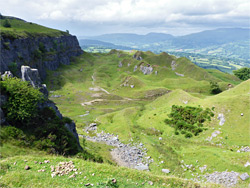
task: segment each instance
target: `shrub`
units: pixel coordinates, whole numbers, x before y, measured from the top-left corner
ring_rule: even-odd
[[[10,24],[9,20],[6,19],[3,23],[3,27],[10,28],[11,28],[11,24]]]
[[[175,128],[175,135],[179,135],[179,131],[181,132],[180,133],[185,135],[186,138],[189,138],[193,136],[193,134],[196,136],[206,128],[203,128],[203,123],[207,120],[211,121],[211,117],[215,116],[214,115],[211,110],[207,107],[204,111],[199,105],[198,107],[194,107],[188,106],[184,107],[176,105],[174,105],[173,104],[171,113],[168,115],[169,119],[165,119],[165,123]]]
[[[17,65],[17,63],[15,62],[13,62],[9,64],[8,67],[11,72],[15,75],[16,75],[18,70]]]
[[[42,58],[42,52],[38,49],[37,49],[33,51],[33,57],[36,61],[37,60]]]
[[[43,43],[41,42],[39,42],[39,49],[42,53],[46,53],[47,51]]]
[[[235,70],[233,71],[234,75],[238,77],[238,78],[242,80],[246,80],[250,79],[250,68],[245,67],[237,70]]]
[[[37,114],[37,103],[43,100],[43,95],[39,90],[32,87],[29,83],[25,81],[21,81],[21,80],[15,77],[13,78],[8,78],[1,82],[0,84],[1,92],[5,92],[8,96],[8,100],[6,104],[2,107],[6,113],[6,117],[8,121],[12,122],[16,122],[20,121],[23,122],[24,120],[28,120],[33,117]]]
[[[17,78],[8,78],[0,82],[0,89],[8,98],[7,102],[2,107],[6,114],[6,118],[9,123],[15,126],[7,126],[2,128],[0,132],[0,136],[1,140],[12,140],[16,145],[21,146],[35,147],[39,149],[47,151],[48,153],[68,155],[75,154],[79,151],[79,149],[77,141],[73,134],[67,130],[68,129],[64,126],[65,122],[72,122],[72,120],[68,118],[59,119],[56,115],[55,111],[50,107],[46,107],[38,110],[38,103],[43,101],[44,97],[42,93],[37,89],[33,88],[28,82],[24,82]]]
[[[219,87],[218,83],[216,82],[211,81],[210,84],[210,90],[211,94],[217,94],[222,92],[222,91]]]

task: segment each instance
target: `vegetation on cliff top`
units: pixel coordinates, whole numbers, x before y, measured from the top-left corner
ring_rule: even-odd
[[[53,29],[36,24],[31,22],[27,22],[21,19],[13,17],[5,16],[0,15],[0,26],[1,36],[4,37],[13,39],[18,38],[37,37],[43,36],[42,37],[46,36],[53,37],[57,37],[66,35],[70,35],[66,32],[64,32],[59,30]]]

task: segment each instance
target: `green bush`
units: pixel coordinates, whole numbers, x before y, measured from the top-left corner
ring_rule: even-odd
[[[42,58],[42,52],[38,49],[37,49],[33,51],[33,57],[36,61],[37,60]]]
[[[42,53],[46,53],[47,51],[43,43],[41,42],[39,42],[39,49]]]
[[[9,20],[5,19],[7,20],[4,20],[3,25],[3,27],[10,28],[11,28],[11,24],[10,24]]]
[[[0,82],[1,90],[8,98],[6,103],[2,107],[6,115],[7,122],[15,126],[5,126],[1,128],[0,135],[1,141],[10,141],[19,146],[35,147],[39,149],[47,151],[49,153],[57,154],[68,155],[76,154],[79,150],[78,144],[76,139],[72,133],[68,131],[65,126],[65,122],[72,122],[72,120],[68,118],[59,119],[56,115],[55,111],[50,107],[46,107],[38,110],[38,103],[43,101],[44,97],[42,93],[37,89],[33,88],[28,82],[24,82],[17,78],[8,78]]]
[[[17,63],[15,62],[13,62],[9,64],[8,67],[11,72],[15,75],[16,75],[18,70],[17,65]]]
[[[216,82],[211,81],[210,84],[210,90],[211,94],[217,94],[222,92],[222,91],[219,87],[218,83]]]
[[[238,77],[238,78],[242,80],[246,80],[250,79],[250,68],[245,67],[237,70],[235,70],[233,71],[234,75]]]
[[[211,110],[207,107],[204,111],[200,106],[198,107],[194,107],[188,106],[184,107],[182,106],[174,105],[173,104],[171,113],[168,115],[169,119],[165,119],[165,123],[175,128],[175,135],[179,135],[179,131],[181,132],[180,133],[185,135],[186,138],[189,138],[193,136],[193,134],[196,136],[206,128],[203,128],[203,123],[207,120],[211,121],[211,119],[214,115]]]
[[[33,117],[37,114],[37,104],[43,100],[43,95],[39,90],[32,87],[28,82],[22,81],[20,79],[13,77],[15,78],[9,78],[2,81],[0,83],[1,92],[5,92],[8,96],[8,100],[6,104],[2,107],[6,114],[7,121],[12,122],[16,122],[18,121],[23,122],[24,120],[28,120]]]

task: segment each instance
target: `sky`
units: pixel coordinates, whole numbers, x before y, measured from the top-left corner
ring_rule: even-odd
[[[79,36],[91,36],[109,33],[129,33],[146,34],[152,32],[171,34],[177,36],[212,29],[234,27],[250,28],[250,0],[0,0],[0,14],[5,15],[18,17],[27,21],[37,23],[49,27],[62,30],[69,30],[71,34]]]

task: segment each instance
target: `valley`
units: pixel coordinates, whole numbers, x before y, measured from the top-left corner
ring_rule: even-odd
[[[216,171],[226,171],[246,172],[249,167],[243,167],[249,157],[249,153],[237,153],[241,147],[249,146],[249,134],[248,117],[240,114],[249,114],[249,80],[242,83],[234,76],[214,70],[205,70],[200,68],[184,58],[179,58],[163,53],[157,55],[150,52],[139,52],[133,51],[129,53],[121,51],[113,50],[107,54],[94,54],[86,53],[70,66],[63,66],[56,71],[50,73],[46,82],[51,94],[49,98],[55,102],[63,114],[73,119],[76,123],[78,133],[88,138],[97,137],[102,132],[116,135],[122,143],[137,146],[141,143],[148,151],[143,157],[145,163],[153,174],[164,174],[161,169],[169,169],[171,176],[191,179],[202,182],[206,173],[212,173]],[[201,106],[205,108],[215,108],[214,113],[215,115],[210,122],[204,123],[207,130],[198,135],[188,139],[181,135],[174,135],[174,129],[164,123],[170,112],[172,105],[193,106]],[[217,81],[220,87],[225,91],[215,96],[210,94],[209,81]],[[142,61],[154,68],[152,74],[144,75],[138,67]],[[221,126],[217,117],[222,113],[226,119],[225,123]],[[97,125],[95,129],[86,132],[86,127],[93,123]],[[142,60],[136,60],[134,54],[141,56]],[[171,65],[174,60],[176,64],[176,70]],[[148,163],[147,157],[153,161]],[[192,168],[184,167],[191,164]],[[111,155],[108,161],[113,161]],[[176,72],[185,76],[178,76]],[[231,83],[234,88],[229,88]],[[206,170],[201,170],[203,166]],[[138,69],[134,70],[136,65]]]
[[[248,59],[243,60],[239,52],[245,53],[245,51],[237,51],[238,56],[217,57],[216,45],[226,44],[220,38],[221,34],[212,41],[207,40],[203,45],[194,35],[174,39],[171,35],[153,33],[143,36],[129,34],[130,40],[119,35],[107,35],[101,36],[121,43],[99,42],[87,52],[82,50],[76,37],[66,32],[45,27],[13,17],[1,16],[1,78],[0,87],[1,91],[0,168],[0,187],[191,187],[249,187],[250,153],[249,120],[250,108],[250,88],[249,69],[242,70],[234,75],[227,73],[237,68],[248,65]],[[150,50],[148,44],[160,46],[157,40],[173,40],[180,45],[206,49],[212,43],[214,53],[195,54],[188,48],[183,52],[166,52]],[[143,50],[133,50],[136,46],[134,41],[143,46]],[[212,38],[207,32],[198,34],[208,39]],[[240,30],[243,34],[237,37],[241,39],[245,37],[245,29]],[[189,37],[199,43],[190,43]],[[230,40],[236,36],[227,36]],[[168,45],[163,41],[162,46]],[[122,50],[110,49],[114,47]]]

